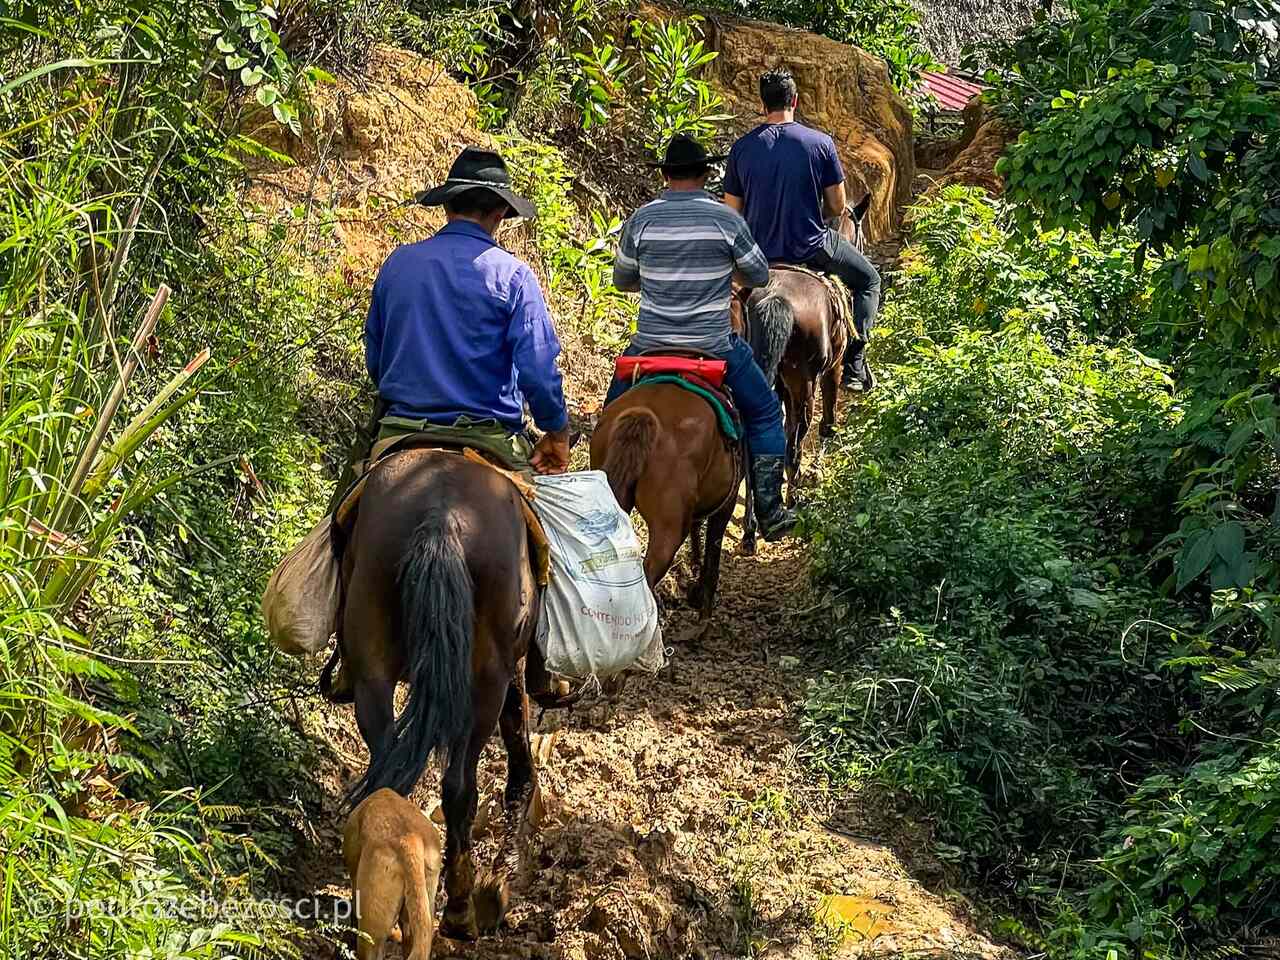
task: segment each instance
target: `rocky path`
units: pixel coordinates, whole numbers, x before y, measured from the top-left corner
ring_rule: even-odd
[[[507,928],[473,946],[437,939],[435,956],[602,960],[606,958],[920,956],[998,956],[1001,951],[976,930],[959,898],[944,899],[921,884],[941,882],[941,871],[928,855],[927,830],[883,797],[856,791],[834,794],[813,781],[799,761],[797,716],[806,678],[819,670],[825,654],[798,634],[807,616],[802,559],[795,548],[763,547],[759,558],[727,557],[717,626],[699,647],[678,649],[663,674],[632,678],[618,700],[541,718],[535,748],[544,756],[540,776],[546,795],[545,814],[530,851],[531,874],[515,885]],[[340,823],[335,814],[317,828],[299,879],[305,891],[340,896],[347,890],[340,863]],[[327,707],[320,720],[348,769],[334,771],[333,798],[341,779],[353,777],[364,756],[349,710]],[[501,748],[495,737],[485,757],[481,780],[492,797],[503,780]],[[432,770],[415,799],[432,810],[439,774]],[[677,636],[692,615],[676,607],[668,617],[667,636]],[[480,850],[482,858],[492,851],[492,836]],[[808,622],[808,636],[822,631]]]

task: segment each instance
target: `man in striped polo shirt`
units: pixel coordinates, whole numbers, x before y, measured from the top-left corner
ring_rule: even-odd
[[[612,279],[618,289],[642,294],[636,331],[626,355],[669,350],[697,350],[727,361],[725,382],[742,416],[751,465],[754,493],[763,536],[770,542],[783,538],[796,524],[795,514],[783,506],[781,494],[785,448],[781,406],[747,344],[732,332],[730,320],[731,281],[736,273],[745,287],[765,286],[769,279],[768,264],[741,216],[704,190],[711,164],[725,158],[709,156],[695,140],[680,134],[669,145],[660,167],[668,188],[655,200],[636,211],[623,227]],[[624,392],[628,384],[615,378],[606,399],[606,405]]]

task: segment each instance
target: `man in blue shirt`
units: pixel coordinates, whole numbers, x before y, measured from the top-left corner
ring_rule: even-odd
[[[417,195],[420,204],[445,207],[446,225],[426,240],[397,247],[384,262],[375,282],[365,329],[367,369],[378,391],[377,439],[413,432],[433,433],[444,439],[475,439],[479,448],[500,451],[510,463],[544,473],[564,473],[568,464],[568,418],[557,361],[561,348],[538,283],[529,266],[499,246],[493,235],[505,217],[536,215],[531,202],[511,192],[505,163],[496,152],[468,146],[454,163],[446,183]],[[543,436],[531,449],[523,437],[525,404]]]
[[[879,307],[880,278],[872,263],[849,242],[827,226],[824,219],[839,216],[846,207],[845,177],[833,141],[825,134],[796,122],[794,116],[798,95],[795,81],[785,68],[763,74],[759,87],[767,121],[738,140],[732,147],[724,182],[725,203],[742,214],[768,260],[804,265],[839,277],[852,293],[855,324],[861,340],[851,345],[845,357],[846,385],[869,391],[875,380],[866,364],[864,351]]]

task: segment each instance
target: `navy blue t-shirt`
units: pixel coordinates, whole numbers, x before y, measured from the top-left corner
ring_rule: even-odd
[[[768,260],[802,263],[814,256],[822,246],[826,230],[823,215],[823,189],[844,182],[844,175],[833,141],[828,135],[793,121],[779,124],[764,123],[738,140],[730,151],[724,183],[725,192],[744,199],[743,217]]]

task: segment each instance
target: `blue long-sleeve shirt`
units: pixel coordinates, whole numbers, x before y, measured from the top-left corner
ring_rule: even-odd
[[[562,350],[538,283],[529,266],[502,248],[477,224],[455,220],[424,241],[398,247],[385,261],[375,282],[366,327],[366,357],[369,374],[389,407],[387,414],[449,425],[461,416],[496,420],[514,433],[522,429],[525,401],[538,428],[549,433],[567,427],[567,415],[557,357]]]

